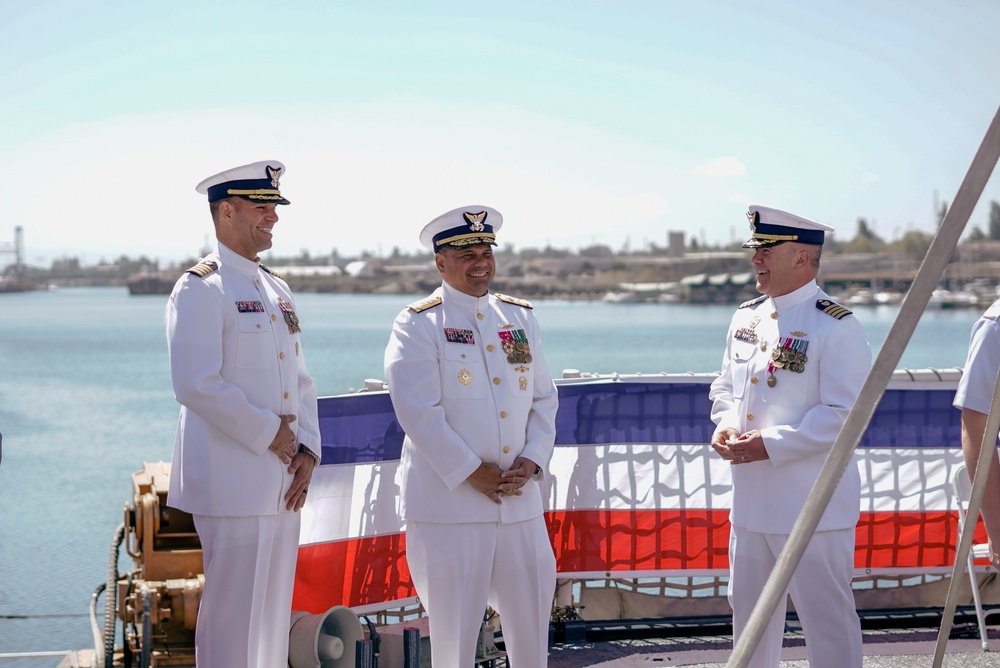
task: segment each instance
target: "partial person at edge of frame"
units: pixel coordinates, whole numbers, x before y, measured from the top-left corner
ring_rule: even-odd
[[[1000,301],[996,301],[988,308],[972,327],[968,355],[953,403],[955,407],[961,409],[961,441],[968,475],[972,481],[976,473],[988,416],[1000,367]],[[1000,465],[995,451],[991,458],[991,464],[980,510],[989,539],[990,559],[995,568],[1000,568],[1000,555],[994,545],[1000,544]],[[995,450],[996,434],[991,439]]]

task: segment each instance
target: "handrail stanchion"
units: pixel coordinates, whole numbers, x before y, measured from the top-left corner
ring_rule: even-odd
[[[810,493],[754,609],[744,632],[738,640],[726,668],[745,668],[751,657],[780,599],[784,597],[793,572],[797,566],[835,489],[848,465],[896,366],[944,270],[1000,156],[1000,108],[998,108],[967,173],[918,271],[879,353]]]
[[[403,668],[419,668],[420,658],[420,634],[419,629],[410,627],[403,630]]]
[[[375,668],[373,644],[371,640],[360,639],[356,641],[355,668]]]

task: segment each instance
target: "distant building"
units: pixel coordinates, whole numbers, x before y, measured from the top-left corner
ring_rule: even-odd
[[[710,303],[725,304],[738,303],[747,299],[757,296],[754,288],[755,278],[752,272],[728,273],[710,275],[705,273],[688,276],[680,280],[680,296],[682,300],[691,303]]]
[[[668,231],[668,256],[673,257],[683,257],[686,250],[685,243],[685,235],[684,231],[675,231]]]
[[[369,278],[374,276],[374,270],[368,262],[363,260],[358,260],[347,264],[344,271],[348,275],[355,278]]]
[[[317,276],[336,276],[344,274],[336,265],[286,265],[284,266],[276,266],[270,267],[280,274],[286,276],[304,277]]]

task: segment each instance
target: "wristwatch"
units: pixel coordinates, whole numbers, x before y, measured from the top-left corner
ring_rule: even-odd
[[[304,445],[303,444],[299,444],[297,452],[300,453],[304,453],[308,454],[313,457],[313,458],[318,466],[320,462],[320,456],[319,456]]]

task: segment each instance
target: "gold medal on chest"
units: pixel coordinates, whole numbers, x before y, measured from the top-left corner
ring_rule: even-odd
[[[458,375],[458,379],[460,383],[464,385],[468,385],[472,382],[473,378],[471,373],[466,369],[462,369]]]
[[[283,314],[284,319],[290,334],[296,334],[302,331],[299,320],[292,306],[280,298],[278,300],[278,305]]]

